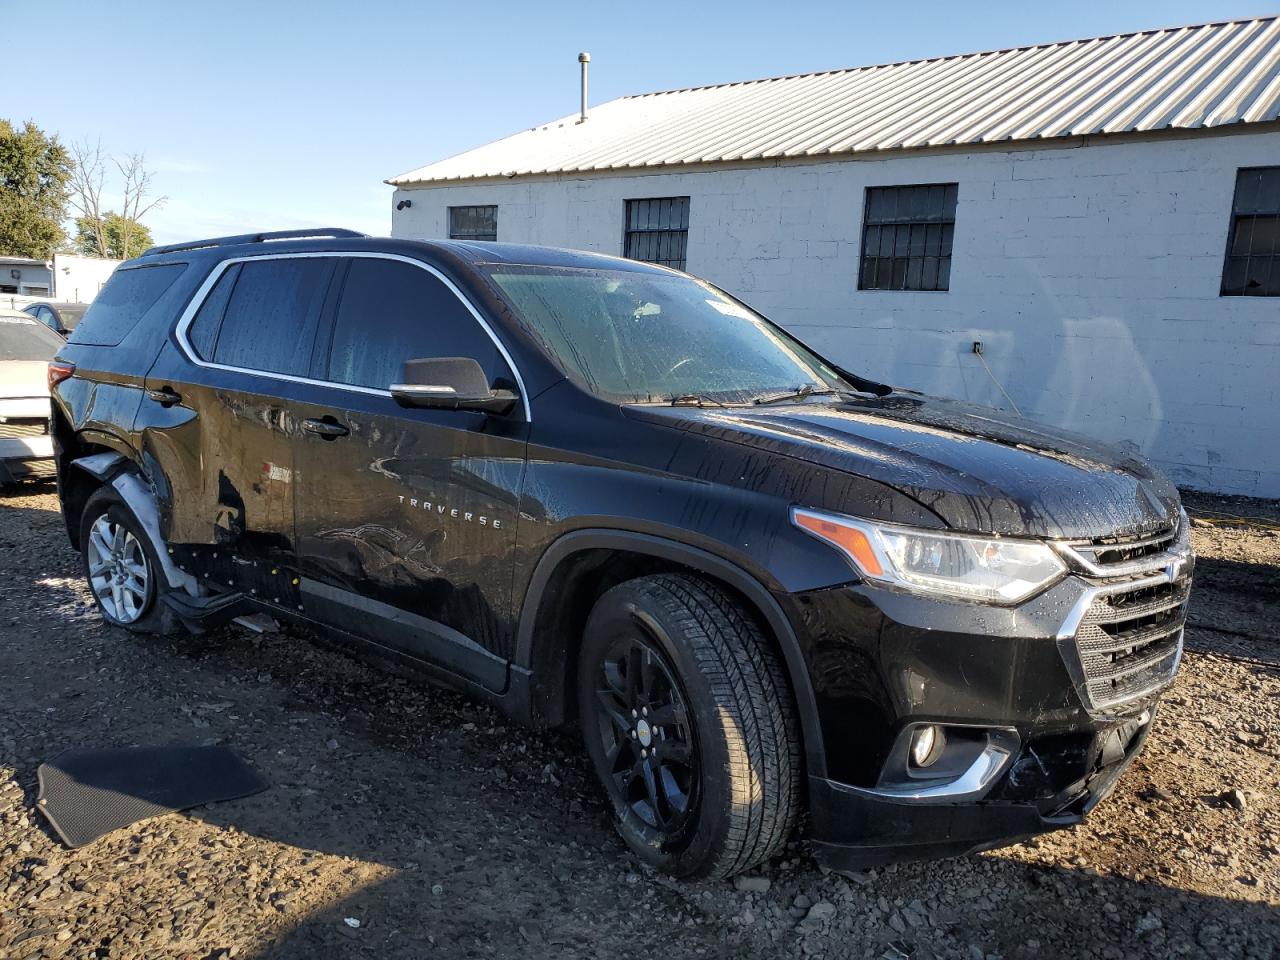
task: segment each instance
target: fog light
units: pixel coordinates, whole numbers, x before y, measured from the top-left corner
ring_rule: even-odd
[[[916,767],[927,767],[934,763],[941,755],[945,746],[945,734],[941,726],[929,724],[918,728],[912,734],[910,750],[911,760]]]

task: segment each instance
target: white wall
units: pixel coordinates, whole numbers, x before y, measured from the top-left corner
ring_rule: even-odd
[[[412,199],[411,208],[393,213],[393,237],[434,238],[447,235],[447,205],[497,203],[499,240],[559,245],[619,254],[625,198],[691,195],[688,268],[741,297],[844,366],[894,384],[998,406],[1008,405],[970,350],[973,340],[983,340],[986,360],[1024,414],[1108,440],[1134,442],[1182,485],[1223,492],[1280,498],[1280,299],[1218,296],[1237,167],[1280,163],[1280,131],[1264,133],[1110,143],[1068,148],[926,155],[674,174],[529,180],[397,190],[391,203]],[[858,291],[857,282],[864,187],[951,181],[960,183],[949,292]]]
[[[64,302],[91,302],[116,268],[123,261],[68,254],[54,254],[54,270],[56,286],[56,300]]]

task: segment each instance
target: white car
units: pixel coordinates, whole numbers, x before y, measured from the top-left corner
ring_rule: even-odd
[[[49,363],[65,341],[43,323],[25,313],[0,309],[0,486],[26,479],[50,478],[55,474],[52,441],[49,430],[51,409],[47,381]]]

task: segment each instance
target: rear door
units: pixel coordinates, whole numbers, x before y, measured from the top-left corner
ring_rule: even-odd
[[[172,488],[167,533],[185,567],[216,581],[292,607],[296,606],[293,437],[298,425],[291,409],[319,388],[306,380],[338,257],[281,255],[224,262],[215,269],[179,325],[174,346],[163,351],[147,377],[147,450]]]
[[[510,415],[401,408],[389,394],[406,360],[430,357],[472,357],[482,365],[492,385],[516,389],[514,372],[487,326],[443,276],[416,261],[373,255],[351,257],[329,330],[318,350],[314,376],[334,385],[329,396],[301,411],[302,427],[296,439],[296,502],[303,605],[336,625],[498,691],[504,689],[514,633],[510,602],[518,496],[524,464],[527,424],[522,401]]]

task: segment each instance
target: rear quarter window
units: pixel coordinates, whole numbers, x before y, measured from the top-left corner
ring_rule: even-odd
[[[75,344],[114,346],[119,345],[187,268],[186,263],[173,263],[116,270],[91,304],[82,321],[73,331],[67,342]]]

